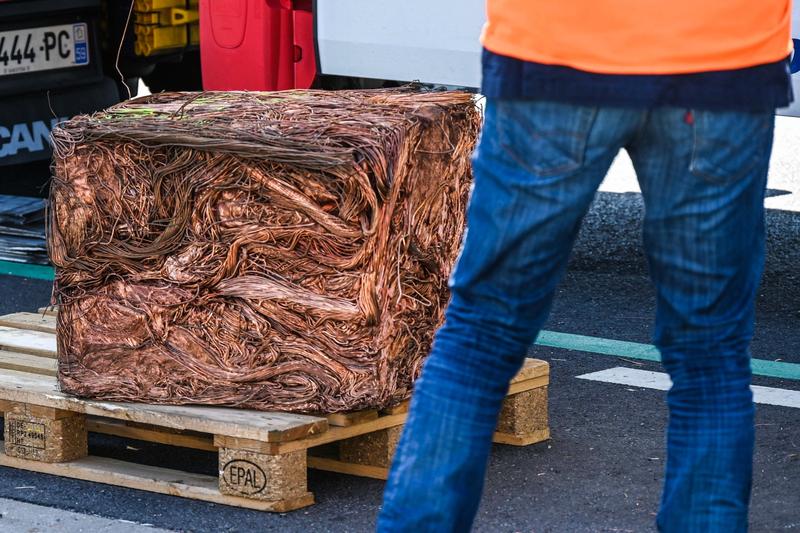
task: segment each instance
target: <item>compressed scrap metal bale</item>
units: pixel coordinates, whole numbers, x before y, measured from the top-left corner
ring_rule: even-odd
[[[440,322],[448,296],[446,281],[459,249],[471,177],[469,161],[481,120],[469,93],[421,91],[405,88],[379,91],[161,94],[124,103],[96,115],[75,117],[54,132],[55,174],[51,192],[50,255],[57,268],[59,382],[64,391],[85,397],[117,401],[225,405],[268,410],[328,412],[389,406],[407,397]]]

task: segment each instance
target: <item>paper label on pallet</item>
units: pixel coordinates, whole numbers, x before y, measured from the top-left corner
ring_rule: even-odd
[[[8,419],[6,439],[9,443],[18,446],[22,446],[37,449],[44,450],[46,446],[46,426],[42,423],[33,422],[22,420]]]

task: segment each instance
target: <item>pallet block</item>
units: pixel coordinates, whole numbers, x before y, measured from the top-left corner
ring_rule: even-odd
[[[389,469],[402,432],[402,427],[399,426],[344,440],[339,443],[339,456],[341,461],[352,464],[365,465]]]
[[[4,417],[4,431],[6,442],[5,453],[14,457],[50,463],[65,462],[83,457],[88,454],[87,435],[85,416],[67,411],[24,404],[11,403]]]
[[[537,388],[511,395],[504,401],[500,415],[497,430],[494,436],[494,441],[498,443],[522,446],[529,445],[549,439],[548,398],[548,386],[545,385]]]
[[[307,489],[307,456],[304,450],[278,455],[272,455],[241,449],[219,448],[219,485],[221,493],[260,500],[271,501],[301,501],[313,497]]]

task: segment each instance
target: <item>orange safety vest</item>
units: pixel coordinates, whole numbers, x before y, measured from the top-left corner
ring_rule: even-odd
[[[736,69],[775,62],[786,58],[792,50],[791,31],[791,0],[487,0],[487,21],[482,40],[485,47],[495,53],[537,63],[566,66],[586,71],[607,74],[677,74]]]

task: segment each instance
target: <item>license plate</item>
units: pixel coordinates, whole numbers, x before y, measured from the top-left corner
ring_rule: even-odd
[[[0,32],[0,76],[28,73],[39,71],[83,66],[89,64],[88,28],[86,23],[69,24]]]

